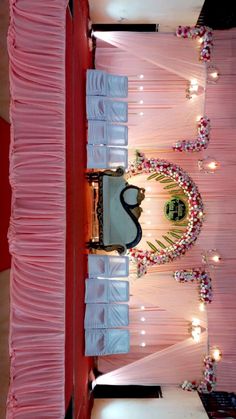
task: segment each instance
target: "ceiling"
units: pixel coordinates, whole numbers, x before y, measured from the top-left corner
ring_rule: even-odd
[[[204,2],[203,0],[167,0],[146,0],[145,2],[142,0],[133,0],[129,2],[126,0],[89,0],[90,8],[90,16],[93,23],[145,23],[154,23],[159,24],[159,30],[167,32],[175,30],[176,26],[181,25],[193,25],[196,23]]]

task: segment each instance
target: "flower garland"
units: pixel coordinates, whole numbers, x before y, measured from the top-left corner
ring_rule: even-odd
[[[181,386],[183,390],[192,391],[198,390],[201,393],[210,393],[215,389],[216,383],[216,361],[211,356],[207,355],[204,359],[204,369],[203,378],[198,385],[195,381],[189,381],[185,380]]]
[[[175,180],[188,197],[189,211],[189,218],[187,228],[182,237],[173,244],[157,252],[146,250],[141,250],[134,248],[129,250],[129,253],[131,260],[137,263],[137,273],[139,278],[146,273],[148,266],[163,264],[170,262],[184,254],[195,242],[201,230],[202,224],[203,204],[201,196],[196,185],[187,173],[183,171],[183,169],[176,165],[164,160],[155,159],[147,159],[143,153],[137,152],[136,159],[129,167],[129,173],[131,177],[143,173],[151,173],[156,172],[166,176]]]
[[[185,270],[175,271],[174,273],[174,277],[177,282],[182,282],[180,283],[197,281],[199,284],[199,293],[200,301],[201,301],[206,304],[211,303],[213,298],[212,290],[212,286],[211,279],[208,273],[200,268],[195,268],[191,270]]]
[[[210,119],[205,116],[200,118],[198,122],[198,135],[197,139],[193,140],[185,140],[177,142],[173,147],[173,150],[183,152],[181,151],[190,152],[197,152],[207,148],[209,143],[210,125]]]
[[[201,42],[200,56],[200,60],[208,62],[211,58],[211,53],[213,45],[213,34],[212,29],[206,26],[202,26],[198,27],[196,26],[192,27],[188,26],[178,26],[176,33],[177,37],[184,38],[191,38],[193,39],[200,38]]]

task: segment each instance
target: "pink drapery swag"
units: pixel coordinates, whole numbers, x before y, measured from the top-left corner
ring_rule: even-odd
[[[11,361],[10,374],[10,384],[7,407],[7,418],[40,418],[45,415],[56,419],[64,417],[64,361],[65,327],[64,299],[65,287],[65,14],[67,1],[61,0],[33,2],[28,0],[10,0],[10,23],[8,37],[8,48],[10,60],[10,83],[11,99],[10,114],[11,124],[10,179],[12,190],[12,208],[9,232],[9,243],[12,260],[10,290],[11,302],[10,315],[11,319],[9,344]]]
[[[191,269],[195,266],[200,266],[204,251],[216,248],[223,257],[219,267],[211,272],[212,286],[214,295],[212,303],[207,307],[209,347],[217,346],[222,350],[223,356],[222,361],[217,366],[217,390],[236,391],[236,373],[235,325],[236,305],[234,294],[236,290],[235,278],[236,272],[235,263],[236,245],[235,241],[236,231],[235,221],[236,213],[236,200],[233,192],[236,187],[236,179],[234,175],[236,148],[235,142],[236,132],[235,118],[236,100],[236,29],[225,31],[215,31],[211,62],[221,74],[216,84],[206,84],[206,102],[203,94],[198,95],[193,101],[185,98],[186,82],[183,78],[140,59],[124,50],[99,41],[96,53],[96,61],[97,67],[112,73],[129,74],[129,104],[130,112],[137,112],[129,115],[129,147],[130,159],[134,160],[134,149],[138,148],[148,156],[159,158],[174,162],[182,167],[194,180],[198,187],[204,202],[205,218],[201,234],[192,249],[182,258],[169,264],[151,268],[145,279],[133,280],[131,289],[132,303],[136,306],[174,308],[174,315],[179,318],[188,318],[197,317],[203,322],[198,306],[200,300],[196,284],[179,284],[173,280],[173,271],[181,269]],[[169,222],[163,215],[163,207],[169,196],[158,182],[147,182],[147,176],[140,175],[129,179],[131,183],[146,188],[146,197],[142,204],[143,210],[140,220],[143,231],[143,238],[140,247],[147,248],[146,240],[160,239],[169,227]],[[211,141],[207,150],[194,154],[177,153],[171,150],[173,142],[196,137],[196,117],[205,113],[211,121]],[[213,175],[199,172],[197,161],[210,155],[220,163],[220,169]],[[142,339],[147,341],[144,356],[148,355],[149,341],[153,350],[160,341],[151,340],[148,330],[148,324],[140,324],[137,330],[132,331],[131,342],[137,342],[139,329],[146,329],[146,334]],[[109,381],[112,381],[112,369],[117,375],[119,367],[123,365],[118,358],[108,357],[100,362],[106,372],[110,370]],[[159,371],[150,368],[150,380],[155,383]],[[137,361],[136,351],[131,345],[130,362]],[[194,41],[182,39],[175,39],[185,45]],[[180,56],[180,49],[169,55]],[[195,291],[190,297],[188,293],[192,286]],[[144,108],[145,102],[151,108],[150,112]],[[144,79],[138,80],[138,74],[144,74]],[[143,91],[137,90],[140,85],[145,86]],[[199,361],[201,373],[203,356]],[[145,112],[141,118],[137,113],[141,111]],[[190,311],[194,301],[197,306]],[[144,104],[139,104],[138,100],[144,100]],[[145,311],[139,315],[147,316]],[[155,34],[157,40],[161,34]]]

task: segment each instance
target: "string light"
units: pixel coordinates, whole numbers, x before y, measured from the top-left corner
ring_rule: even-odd
[[[151,221],[147,221],[146,224],[150,225],[151,223]]]
[[[145,306],[142,305],[140,308],[142,309],[140,310],[145,310]]]
[[[145,101],[141,100],[140,99],[139,104],[143,104],[144,102]]]
[[[141,91],[143,91],[144,87],[143,86],[139,86],[138,90],[139,89]]]
[[[196,117],[196,121],[199,122],[201,118],[201,115],[199,115]]]
[[[138,79],[143,79],[144,77],[143,73],[142,75],[141,73],[138,77],[140,78]]]
[[[144,112],[140,112],[139,115],[142,116],[144,115]]]
[[[140,320],[143,322],[146,320],[145,317],[141,317]]]
[[[147,210],[147,214],[151,214],[151,211],[149,210]]]
[[[147,334],[146,333],[146,331],[145,330],[141,330],[140,334],[143,335]]]
[[[145,347],[146,346],[146,342],[142,342],[140,345],[141,347]]]
[[[149,185],[146,189],[147,192],[151,192],[152,190],[152,189]]]

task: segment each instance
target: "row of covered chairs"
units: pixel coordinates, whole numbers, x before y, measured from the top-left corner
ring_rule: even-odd
[[[86,279],[85,300],[86,306],[84,323],[85,331],[85,355],[89,356],[125,353],[129,352],[129,331],[121,328],[129,326],[129,305],[124,303],[129,301],[129,282],[124,280],[114,279],[115,278],[128,276],[128,258],[124,256],[92,255],[88,255],[88,269],[90,278]]]
[[[128,163],[128,153],[125,147],[128,143],[128,126],[123,124],[128,121],[128,106],[127,102],[114,100],[114,98],[124,98],[128,96],[128,79],[126,76],[112,75],[100,70],[88,70],[86,82],[86,106],[88,125],[87,167],[104,169],[115,168],[121,166],[127,169]]]

